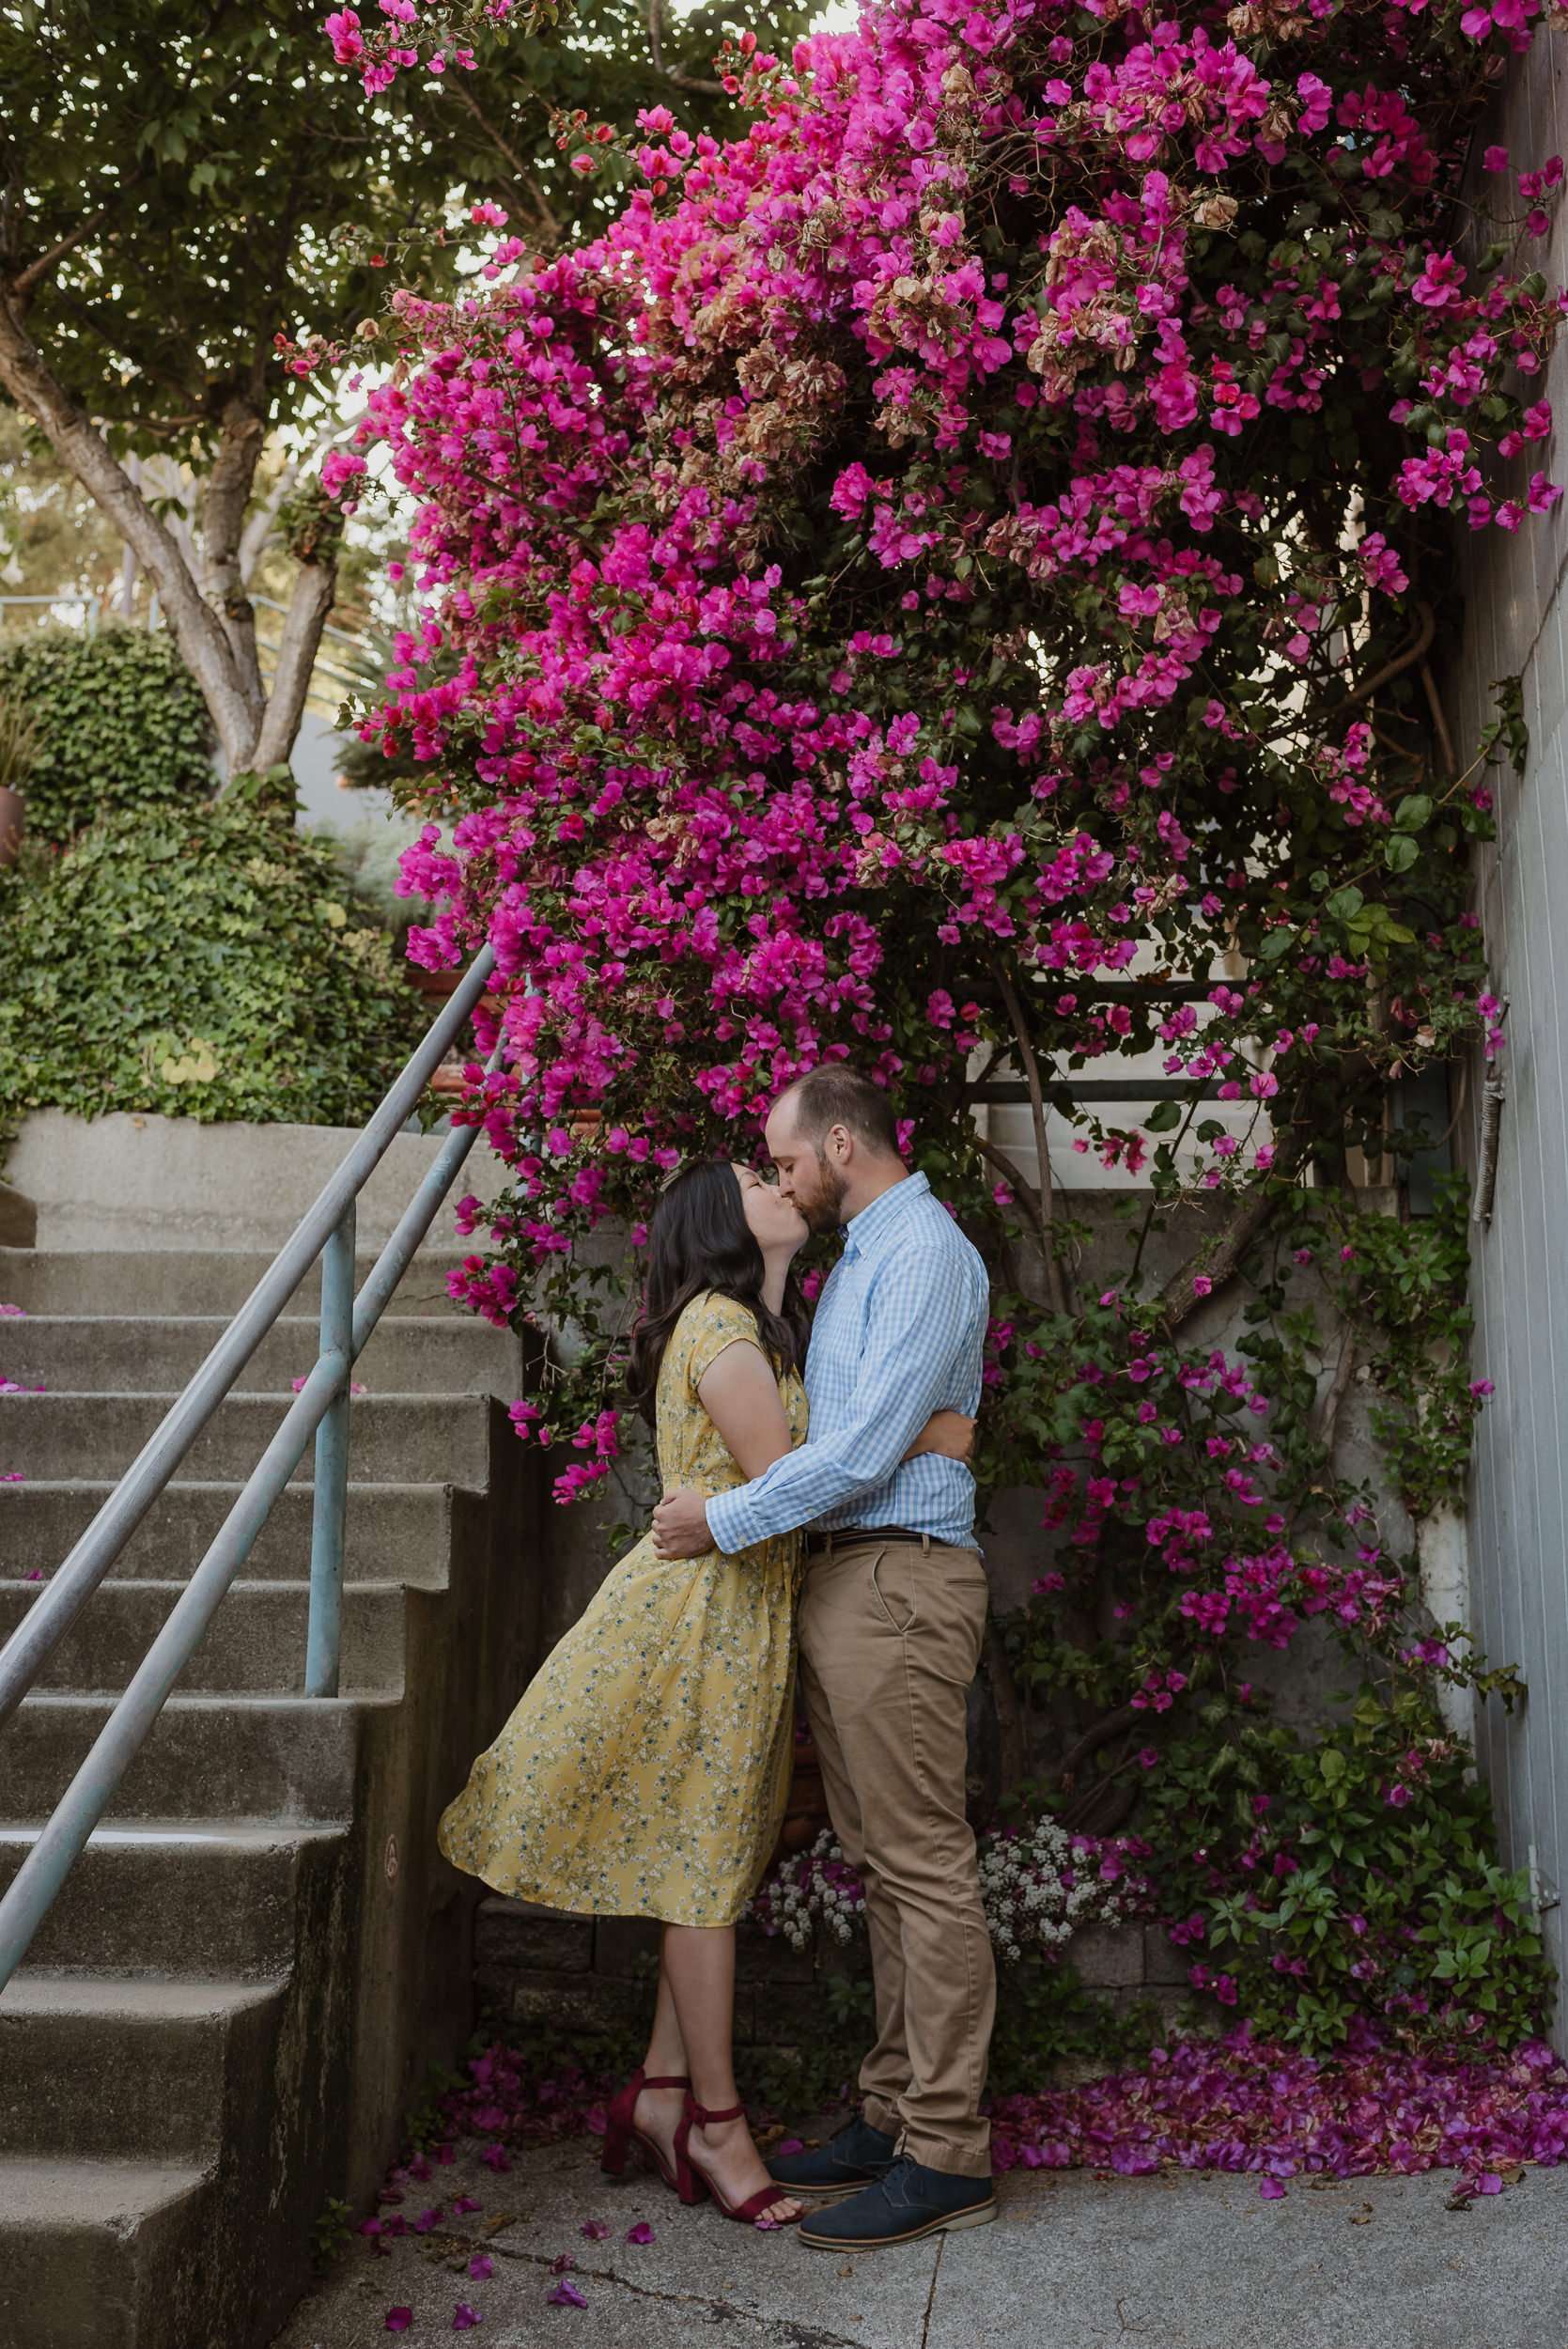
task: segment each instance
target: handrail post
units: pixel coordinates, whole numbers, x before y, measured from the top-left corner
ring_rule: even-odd
[[[338,1692],[347,1507],[354,1295],[356,1207],[351,1198],[339,1223],[325,1242],[321,1256],[320,1358],[338,1366],[339,1386],[316,1432],[309,1604],[304,1693],[311,1697],[335,1697]]]

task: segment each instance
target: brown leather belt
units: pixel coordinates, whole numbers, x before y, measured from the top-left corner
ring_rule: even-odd
[[[805,1545],[808,1554],[829,1553],[834,1547],[849,1547],[870,1544],[908,1543],[917,1545],[934,1538],[900,1526],[852,1527],[831,1531],[807,1532]]]

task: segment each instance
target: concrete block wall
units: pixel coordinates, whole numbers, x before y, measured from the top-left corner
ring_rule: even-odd
[[[1467,538],[1463,551],[1464,639],[1448,679],[1456,754],[1463,765],[1496,709],[1495,680],[1520,678],[1530,749],[1522,778],[1505,770],[1493,780],[1499,839],[1477,857],[1477,901],[1487,939],[1494,991],[1507,1002],[1507,1049],[1497,1065],[1504,1084],[1491,1221],[1471,1227],[1474,1375],[1497,1386],[1479,1423],[1468,1526],[1471,1605],[1475,1636],[1493,1659],[1521,1665],[1529,1695],[1511,1719],[1495,1701],[1476,1709],[1478,1752],[1493,1786],[1505,1854],[1513,1865],[1536,1867],[1548,1948],[1560,1971],[1568,1963],[1562,1909],[1552,1903],[1568,1879],[1568,1211],[1564,1199],[1568,1134],[1568,614],[1561,587],[1568,558],[1568,502],[1511,536],[1494,528]],[[1498,140],[1522,170],[1568,150],[1568,39],[1543,30],[1528,56],[1514,62],[1473,151]],[[1559,483],[1568,475],[1568,345],[1560,344],[1545,380],[1531,379],[1527,397],[1550,397],[1558,421],[1553,437],[1508,470],[1508,490],[1537,464]],[[1473,1175],[1480,1168],[1483,1066],[1471,1065],[1457,1140]],[[1568,279],[1568,212],[1559,205],[1548,246],[1529,255],[1554,288]],[[1566,2007],[1559,2013],[1559,2045],[1568,2029]],[[1477,182],[1506,195],[1509,181]]]

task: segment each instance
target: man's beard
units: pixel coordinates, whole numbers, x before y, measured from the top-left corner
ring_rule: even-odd
[[[818,1237],[831,1236],[840,1229],[844,1221],[842,1210],[847,1186],[843,1174],[816,1155],[818,1180],[816,1189],[809,1201],[802,1201],[797,1192],[797,1203],[810,1230]]]

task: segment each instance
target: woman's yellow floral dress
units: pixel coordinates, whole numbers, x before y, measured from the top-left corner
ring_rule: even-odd
[[[465,1790],[443,1813],[439,1846],[451,1861],[504,1892],[579,1913],[649,1916],[690,1926],[725,1926],[739,1918],[775,1846],[788,1792],[793,1751],[794,1608],[801,1544],[794,1533],[728,1558],[713,1550],[691,1561],[660,1561],[646,1535],[610,1574],[583,1616],[546,1660],[493,1745],[476,1760]],[[754,1317],[745,1306],[711,1292],[694,1299],[680,1316],[661,1363],[656,1400],[657,1451],[662,1487],[719,1492],[746,1481],[698,1399],[698,1384],[718,1355],[736,1341],[759,1344]],[[800,1377],[792,1371],[778,1380],[794,1443],[804,1439],[808,1408]]]

